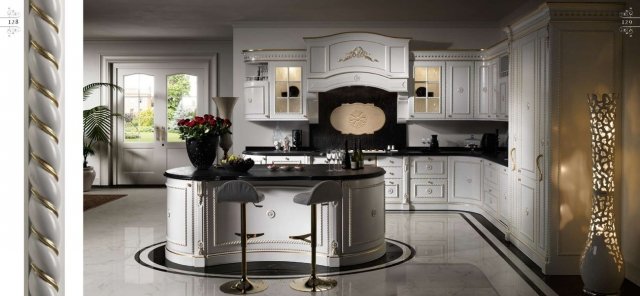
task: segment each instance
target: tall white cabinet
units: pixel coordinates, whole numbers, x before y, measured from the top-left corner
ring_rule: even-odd
[[[548,3],[507,28],[510,40],[509,92],[512,100],[509,105],[509,143],[510,151],[507,187],[512,197],[510,224],[510,240],[548,274],[578,274],[579,261],[585,242],[591,204],[591,169],[588,108],[586,97],[588,93],[619,92],[620,62],[620,35],[617,31],[616,19],[623,6],[618,4]]]

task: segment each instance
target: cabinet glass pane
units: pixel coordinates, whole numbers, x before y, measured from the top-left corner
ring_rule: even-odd
[[[288,80],[291,81],[301,81],[301,67],[289,67],[289,75]]]
[[[414,101],[414,112],[418,113],[422,113],[426,112],[426,99],[424,98],[415,98]]]
[[[423,67],[415,67],[414,70],[414,78],[416,82],[419,81],[423,81],[427,80],[426,77],[427,68]]]
[[[438,98],[428,98],[427,101],[426,112],[429,113],[439,113],[441,112],[440,105],[440,99]]]
[[[415,97],[426,97],[426,83],[422,82],[417,82],[417,80],[415,84],[414,82],[414,93]]]
[[[287,104],[288,100],[287,98],[276,98],[275,103],[275,112],[280,113],[286,113],[288,108]]]
[[[133,74],[124,77],[124,108],[123,112],[124,126],[124,142],[130,142],[147,143],[155,141],[154,120],[154,77],[149,75],[141,74]]]
[[[288,97],[288,86],[287,82],[276,82],[276,97]]]
[[[288,67],[276,67],[275,72],[276,70],[276,81],[287,81],[288,79]]]
[[[289,101],[289,112],[292,113],[302,113],[302,108],[301,99],[299,98],[290,98]]]
[[[440,92],[440,83],[434,82],[430,82],[428,83],[427,84],[427,97],[441,97]]]
[[[440,71],[440,67],[428,67],[427,70],[427,79],[425,80],[431,81],[435,81],[439,82],[441,79]]]
[[[185,142],[179,136],[179,131],[177,125],[177,121],[181,119],[194,117],[197,106],[197,98],[198,94],[197,83],[197,76],[185,74],[176,74],[167,76],[167,142]]]

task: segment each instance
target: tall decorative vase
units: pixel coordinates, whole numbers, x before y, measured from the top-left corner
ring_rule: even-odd
[[[614,94],[604,94],[600,97],[591,93],[588,97],[590,113],[590,123],[592,154],[593,163],[592,168],[593,179],[592,196],[592,211],[586,246],[581,258],[580,265],[581,276],[584,283],[584,292],[590,295],[614,295],[618,293],[624,278],[624,264],[615,229],[614,208],[614,154],[615,130],[614,126],[616,102],[615,104]]]
[[[216,105],[219,113],[218,116],[229,119],[232,122],[233,109],[238,98],[236,97],[212,97],[212,98]],[[228,152],[233,145],[232,136],[231,134],[225,134],[220,137],[220,148],[222,148],[224,154],[222,159],[226,159],[228,156]]]

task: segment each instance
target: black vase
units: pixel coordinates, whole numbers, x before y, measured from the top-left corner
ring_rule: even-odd
[[[215,160],[219,140],[219,136],[213,136],[209,137],[206,137],[202,139],[190,139],[186,140],[186,147],[188,156],[193,166],[200,170],[205,170],[210,168]]]

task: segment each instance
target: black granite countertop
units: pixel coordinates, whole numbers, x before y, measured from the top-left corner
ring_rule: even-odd
[[[477,157],[497,163],[504,166],[508,166],[508,152],[502,148],[496,153],[492,154],[485,153],[481,150],[477,149],[474,152],[467,148],[459,147],[443,147],[436,151],[431,151],[423,147],[408,147],[408,148],[390,152],[383,151],[375,152],[366,152],[365,155],[386,156],[466,156]],[[297,150],[286,152],[276,150],[272,147],[249,147],[242,153],[246,155],[284,156],[324,156],[324,152],[316,150],[312,148],[306,147],[300,150]]]
[[[320,164],[318,165],[305,165],[303,171],[290,170],[292,171],[280,171],[282,170],[271,171],[267,169],[266,165],[256,165],[247,172],[243,173],[230,171],[223,168],[211,168],[207,170],[197,170],[192,166],[176,168],[168,170],[164,173],[164,176],[175,179],[201,181],[218,181],[235,180],[258,181],[273,181],[296,180],[350,180],[371,178],[375,177],[382,176],[386,173],[384,169],[373,166],[367,166],[363,169],[358,170],[328,171],[329,165]]]

